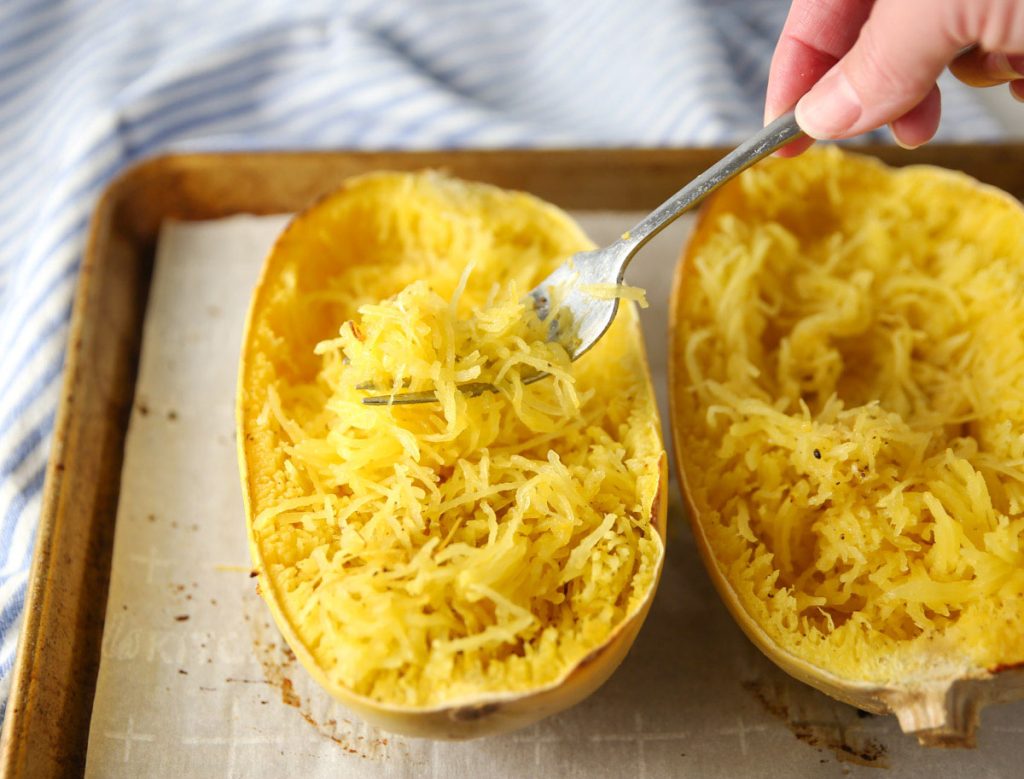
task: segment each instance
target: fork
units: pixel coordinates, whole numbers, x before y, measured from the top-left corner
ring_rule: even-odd
[[[548,340],[561,342],[573,361],[591,349],[609,328],[618,310],[619,298],[600,299],[585,291],[591,285],[621,285],[628,265],[643,246],[678,217],[696,206],[731,178],[803,134],[796,122],[794,112],[788,112],[764,127],[690,182],[613,243],[603,248],[577,253],[564,262],[527,294],[538,317],[545,321],[551,314],[551,300],[559,300],[558,316],[551,317]],[[435,391],[421,391],[369,396],[361,400],[368,405],[412,404],[437,401]],[[459,386],[462,393],[473,396],[498,388],[483,381]],[[523,384],[530,384],[550,374],[538,372],[523,378]]]

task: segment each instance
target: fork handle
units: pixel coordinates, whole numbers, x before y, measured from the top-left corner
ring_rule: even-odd
[[[675,219],[698,204],[705,198],[734,176],[803,134],[796,121],[794,113],[790,111],[784,114],[746,140],[720,160],[695,178],[630,230],[622,241],[630,247],[630,256]]]

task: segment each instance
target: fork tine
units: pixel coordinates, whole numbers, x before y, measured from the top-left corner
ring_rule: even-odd
[[[435,391],[424,391],[422,392],[405,392],[392,395],[378,395],[362,398],[362,404],[374,406],[403,405],[438,402]],[[500,391],[498,387],[492,384],[484,382],[472,382],[458,385],[459,391],[463,394],[472,397],[488,392],[496,392]],[[551,375],[543,372],[538,372],[522,378],[522,383],[527,386]]]
[[[378,406],[401,405],[437,402],[438,399],[434,391],[427,392],[397,393],[394,395],[382,395],[366,397],[362,399],[362,404],[370,406]]]
[[[394,395],[384,395],[370,396],[362,399],[362,404],[375,406],[388,405],[405,405],[422,403],[439,402],[435,391],[394,393]],[[472,382],[458,385],[459,392],[472,397],[488,392],[497,392],[499,388],[492,384],[483,382]]]

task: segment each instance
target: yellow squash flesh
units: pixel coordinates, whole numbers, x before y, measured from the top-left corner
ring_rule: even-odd
[[[332,426],[373,425],[370,415],[432,415],[443,439],[446,422],[436,404],[411,410],[363,407],[347,385],[332,395],[324,390],[326,357],[314,351],[317,344],[336,337],[343,323],[359,318],[359,307],[378,303],[423,278],[446,300],[457,300],[462,318],[487,305],[493,281],[529,289],[568,255],[592,245],[565,213],[528,195],[430,174],[379,173],[355,178],[293,219],[272,249],[255,290],[244,335],[237,403],[239,458],[250,548],[259,590],[283,636],[309,674],[334,697],[377,727],[417,737],[463,739],[521,728],[579,702],[602,684],[625,657],[650,607],[664,560],[667,464],[635,306],[623,305],[614,328],[602,343],[572,367],[577,389],[594,428],[585,436],[605,440],[621,466],[611,478],[636,500],[608,528],[579,541],[571,532],[577,517],[551,513],[545,526],[587,553],[554,564],[600,570],[625,566],[626,582],[609,604],[590,598],[609,618],[578,615],[566,604],[585,587],[581,579],[565,582],[563,594],[543,592],[544,603],[528,598],[532,560],[511,564],[498,593],[474,584],[479,571],[455,571],[442,598],[425,608],[410,608],[430,585],[415,576],[366,606],[375,615],[362,622],[344,620],[361,607],[345,587],[347,576],[390,578],[428,556],[430,572],[440,571],[443,546],[469,545],[467,525],[489,521],[483,515],[450,521],[442,510],[413,529],[410,547],[398,550],[378,529],[389,522],[400,534],[414,524],[429,495],[478,455],[471,449],[452,461],[430,463],[429,483],[410,483],[405,499],[368,519],[357,510],[375,488],[367,481],[323,488],[324,473],[346,472],[345,453],[325,450]],[[509,608],[529,624],[481,659],[470,649],[437,656],[445,641],[491,641],[498,614]],[[558,430],[535,434],[531,450],[559,465],[579,456]],[[355,635],[366,644],[377,634],[395,639],[388,654],[363,659]],[[461,616],[446,634],[422,632],[421,626],[448,609]],[[630,559],[618,544],[624,526],[645,551]],[[494,411],[503,420],[491,437],[520,427],[510,407]],[[500,507],[491,527],[499,539],[512,532]],[[552,393],[553,381],[531,385],[527,392]],[[366,552],[340,554],[358,537]],[[444,451],[444,446],[422,438],[423,451]],[[312,456],[328,462],[320,471],[306,467]],[[309,437],[323,418],[323,440]],[[494,410],[498,395],[479,400]],[[532,550],[550,548],[543,535]],[[404,477],[421,465],[415,463],[398,473]]]
[[[722,189],[704,208],[677,270],[672,297],[670,363],[672,429],[679,473],[701,556],[725,604],[753,642],[786,672],[836,698],[874,713],[896,713],[903,729],[931,746],[971,745],[982,705],[1024,696],[1024,367],[1024,207],[1011,197],[955,172],[921,166],[898,171],[834,148],[817,148],[794,160],[768,160]]]

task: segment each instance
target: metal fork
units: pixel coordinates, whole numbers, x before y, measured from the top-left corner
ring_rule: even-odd
[[[792,111],[770,123],[689,183],[611,245],[595,250],[577,253],[557,268],[528,294],[539,317],[546,320],[550,314],[550,301],[559,300],[559,313],[567,309],[567,316],[552,317],[548,341],[561,341],[574,361],[594,346],[610,326],[618,310],[619,299],[600,299],[585,291],[589,285],[622,284],[626,268],[637,253],[646,243],[674,220],[697,205],[729,179],[803,134]],[[437,401],[433,391],[367,396],[361,401],[368,405],[410,404]],[[460,385],[460,392],[473,396],[497,389],[494,385],[482,382]],[[549,374],[539,372],[522,379],[525,384],[533,383]]]

